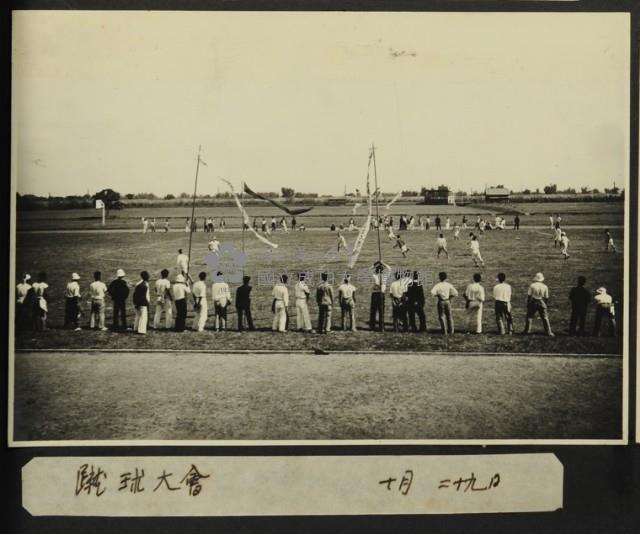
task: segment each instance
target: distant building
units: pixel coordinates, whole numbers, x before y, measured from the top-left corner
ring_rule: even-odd
[[[508,201],[510,197],[510,189],[503,187],[487,187],[485,191],[485,201]]]
[[[442,188],[424,190],[424,204],[435,205],[452,205],[456,204],[456,199],[455,195],[452,191],[447,188]]]

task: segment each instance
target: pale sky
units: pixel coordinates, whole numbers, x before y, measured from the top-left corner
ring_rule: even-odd
[[[222,175],[238,185],[242,179],[257,191],[278,191],[282,185],[302,191],[335,194],[364,188],[369,144],[375,141],[379,183],[383,192],[448,184],[452,189],[483,190],[485,185],[503,184],[514,189],[542,187],[554,181],[561,188],[586,186],[602,188],[628,180],[629,128],[629,15],[612,13],[401,13],[57,12],[15,12],[14,16],[13,113],[13,167],[18,192],[45,195],[83,194],[110,187],[122,193],[153,192],[159,195],[192,191],[198,144],[208,165],[200,169],[200,193],[214,193],[225,189],[217,177]]]

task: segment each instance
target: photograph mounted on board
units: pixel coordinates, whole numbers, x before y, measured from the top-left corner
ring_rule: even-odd
[[[630,94],[630,17],[623,13],[457,13],[16,11],[13,16],[12,125],[12,253],[9,438],[12,446],[81,443],[347,443],[619,443],[626,440],[628,317]]]

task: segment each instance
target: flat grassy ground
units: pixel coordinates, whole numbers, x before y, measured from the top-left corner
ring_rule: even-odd
[[[326,356],[285,354],[91,353],[18,353],[16,357],[15,440],[88,440],[148,439],[152,440],[245,439],[560,439],[619,438],[621,433],[622,361],[619,357],[505,356],[393,354],[377,355],[334,354]]]
[[[423,275],[428,293],[440,270],[448,271],[451,282],[462,292],[476,271],[481,272],[489,297],[497,272],[504,271],[513,287],[513,313],[516,331],[522,330],[525,313],[526,291],[536,271],[544,271],[550,291],[550,318],[556,337],[532,336],[497,337],[491,297],[484,306],[483,329],[488,333],[481,336],[459,334],[446,338],[439,336],[434,297],[429,296],[426,307],[428,334],[371,333],[367,331],[371,280],[367,269],[377,257],[377,241],[371,232],[359,260],[352,272],[354,284],[358,287],[357,314],[359,333],[332,333],[326,336],[289,333],[283,335],[267,332],[271,325],[271,289],[274,278],[282,272],[313,271],[316,275],[311,284],[312,289],[319,279],[319,273],[324,269],[334,276],[334,289],[347,268],[347,255],[336,251],[336,233],[321,230],[288,234],[278,233],[272,238],[280,247],[272,252],[247,233],[245,272],[253,277],[253,311],[258,333],[212,332],[212,318],[205,333],[149,332],[146,336],[87,331],[75,332],[62,329],[64,304],[63,291],[72,271],[80,272],[82,289],[86,294],[94,270],[101,270],[107,283],[112,279],[117,268],[124,268],[130,283],[136,283],[140,270],[147,269],[154,281],[165,266],[175,274],[175,258],[179,247],[187,248],[188,236],[182,233],[128,234],[104,233],[67,234],[17,233],[17,272],[34,274],[41,270],[48,272],[50,287],[50,331],[18,333],[15,344],[19,348],[74,348],[251,349],[261,348],[305,350],[316,344],[336,350],[418,350],[429,351],[622,353],[622,338],[563,337],[570,314],[568,294],[578,275],[586,275],[591,290],[604,285],[618,302],[618,323],[622,326],[623,282],[623,229],[612,230],[620,252],[604,253],[603,229],[572,229],[568,226],[571,258],[564,260],[558,247],[554,249],[550,229],[535,229],[486,232],[480,239],[486,268],[476,270],[469,255],[467,236],[456,242],[448,231],[450,259],[435,257],[435,231],[404,233],[411,251],[405,260],[383,235],[382,244],[384,260],[395,268],[419,270]],[[209,235],[200,232],[193,235],[193,271],[208,270],[205,260]],[[218,233],[224,247],[242,249],[240,232]],[[222,271],[241,275],[242,265],[225,252]],[[454,316],[459,332],[464,330],[464,299],[454,301]],[[290,304],[291,328],[295,328],[295,308],[293,297]],[[230,306],[230,326],[236,327],[235,310]],[[317,307],[311,304],[312,323],[316,323]],[[339,320],[340,310],[334,307],[334,327]],[[356,232],[347,234],[348,244],[353,244]],[[587,327],[592,328],[594,314],[590,310]],[[386,314],[388,327],[391,321],[391,308],[387,306]],[[542,324],[537,320],[534,331],[542,333]],[[108,300],[107,319],[111,321],[111,304]],[[88,299],[83,299],[83,308],[88,315]],[[133,321],[133,305],[129,309],[129,323]],[[296,278],[290,275],[290,293]],[[81,322],[86,328],[89,319],[86,315]],[[232,284],[233,294],[238,284]]]
[[[524,203],[459,206],[432,206],[397,203],[392,206],[389,213],[394,219],[396,228],[401,214],[414,215],[416,219],[420,215],[431,215],[432,221],[438,213],[443,220],[447,216],[460,223],[464,214],[473,222],[476,216],[490,217],[503,213],[511,226],[515,212],[521,212],[521,225],[547,225],[549,214],[561,213],[565,225],[602,225],[611,226],[622,225],[624,221],[624,207],[622,202],[578,202],[574,203]],[[17,221],[19,230],[84,229],[101,229],[101,210],[89,209],[73,210],[41,210],[20,212]],[[104,229],[142,229],[141,217],[155,218],[158,230],[163,226],[165,218],[170,218],[171,229],[184,229],[185,218],[191,217],[191,206],[175,207],[126,208],[120,211],[112,211]],[[352,213],[352,206],[315,206],[311,212],[297,217],[298,223],[304,223],[308,228],[317,227],[328,228],[332,223],[348,225],[349,217],[354,217],[357,225],[366,218],[366,206],[358,207],[355,217]],[[202,225],[204,217],[213,216],[217,225],[219,217],[224,217],[229,228],[241,228],[241,220],[236,206],[223,207],[196,207],[196,217]],[[263,215],[269,222],[272,215],[279,219],[283,214],[277,209],[265,204],[261,206],[247,206],[251,218],[257,217],[259,222]]]

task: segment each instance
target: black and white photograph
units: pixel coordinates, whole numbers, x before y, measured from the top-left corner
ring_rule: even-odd
[[[626,13],[553,12],[15,11],[13,15],[11,152],[12,205],[9,366],[9,441],[12,446],[106,444],[621,444],[627,442],[629,311],[629,256],[638,254],[629,234],[630,139],[630,15]]]

